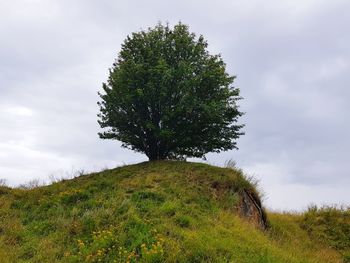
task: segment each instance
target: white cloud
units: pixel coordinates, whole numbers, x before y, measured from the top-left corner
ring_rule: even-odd
[[[4,107],[0,108],[0,112],[2,112],[4,114],[11,114],[17,116],[29,117],[33,115],[33,111],[30,109],[26,107],[20,106],[12,106],[8,107]]]

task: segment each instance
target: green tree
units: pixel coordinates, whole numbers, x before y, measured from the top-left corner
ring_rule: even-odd
[[[103,92],[99,94],[102,100],[97,103],[100,107],[99,124],[105,130],[98,135],[104,139],[118,139],[124,147],[146,154],[150,160],[195,157],[204,157],[207,152],[216,152],[236,148],[236,139],[244,133],[240,131],[243,125],[237,125],[237,118],[243,114],[238,109],[237,102],[240,98],[238,89],[231,86],[235,77],[230,75],[226,72],[225,65],[220,55],[211,55],[207,50],[208,45],[201,34],[198,38],[194,33],[190,33],[187,25],[180,23],[171,28],[167,25],[160,24],[147,30],[134,33],[125,39],[118,57],[110,70],[109,77],[107,83],[103,83]]]

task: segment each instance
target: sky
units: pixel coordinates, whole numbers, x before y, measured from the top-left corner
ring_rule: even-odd
[[[239,149],[215,154],[207,154],[207,163],[222,166],[229,160],[235,160],[237,164],[247,175],[256,178],[264,195],[264,205],[270,209],[280,211],[291,210],[300,211],[312,204],[350,204],[349,186],[350,142],[350,91],[349,87],[350,79],[350,2],[346,0],[297,0],[175,1],[159,0],[137,1],[95,0],[0,0],[0,179],[5,179],[9,185],[14,186],[36,179],[47,181],[53,177],[72,176],[77,171],[94,171],[148,160],[144,155],[121,148],[119,141],[100,140],[97,134],[100,130],[97,120],[99,92],[126,36],[133,32],[152,27],[159,22],[169,22],[171,26],[180,21],[190,26],[190,31],[203,35],[209,44],[209,51],[213,54],[221,54],[230,75],[236,75],[235,86],[240,88],[243,99],[239,102],[240,108],[246,114],[241,119],[246,134],[237,141]]]

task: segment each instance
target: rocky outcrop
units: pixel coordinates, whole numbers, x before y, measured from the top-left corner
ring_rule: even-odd
[[[257,194],[251,191],[243,189],[240,193],[240,199],[238,209],[241,216],[245,218],[249,221],[253,223],[261,229],[265,231],[268,227],[268,223],[267,219],[266,214],[262,206],[260,199],[257,195]]]

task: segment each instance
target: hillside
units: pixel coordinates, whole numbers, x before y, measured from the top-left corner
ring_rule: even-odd
[[[267,213],[267,222],[254,184],[245,178],[241,171],[227,168],[219,168],[204,164],[182,162],[164,161],[160,162],[148,162],[81,176],[76,178],[33,189],[12,189],[0,186],[0,262],[184,262],[350,262],[350,211],[345,209],[326,208],[322,209],[313,208],[303,214],[287,214]]]

